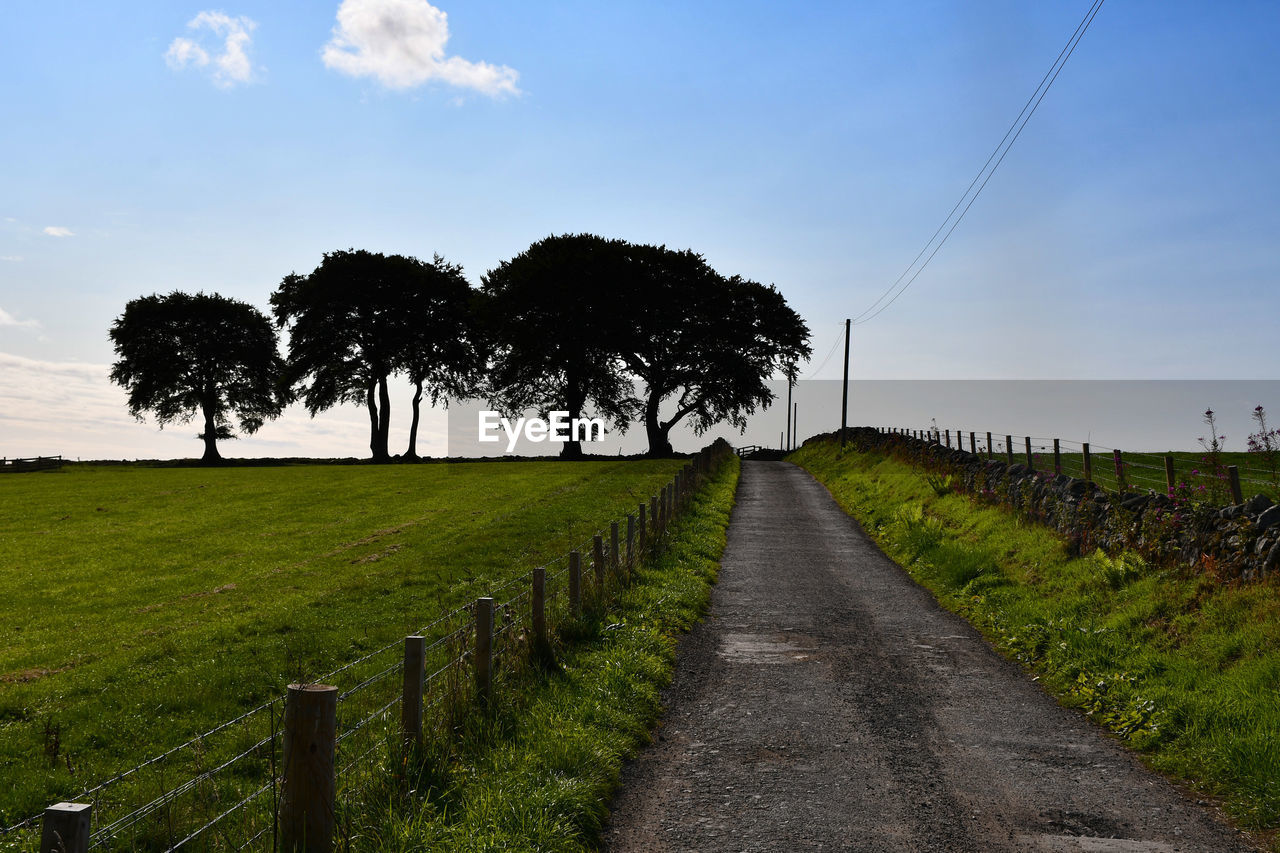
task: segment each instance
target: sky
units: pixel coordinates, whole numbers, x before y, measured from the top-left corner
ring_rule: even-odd
[[[262,307],[285,274],[314,270],[325,252],[352,247],[461,263],[471,282],[543,236],[582,231],[700,251],[717,270],[776,285],[812,328],[815,360],[800,371],[808,379],[839,379],[839,355],[816,369],[840,337],[842,319],[862,313],[904,270],[968,185],[1089,7],[1089,2],[632,2],[457,3],[441,0],[236,0],[223,4],[127,1],[8,4],[0,33],[0,456],[151,458],[197,455],[196,426],[134,422],[107,376],[114,354],[106,331],[131,298],[180,289],[221,293]],[[1276,330],[1280,265],[1280,53],[1280,7],[1273,3],[1109,0],[985,191],[928,268],[886,312],[854,330],[851,374],[856,380],[1091,379],[1265,380],[1280,377]],[[351,407],[312,418],[297,409],[223,451],[244,456],[366,456],[367,416]],[[445,452],[446,417],[428,415],[419,448]],[[407,430],[409,390],[398,386],[393,403],[393,449]],[[1188,400],[1185,433],[1193,447],[1204,404]],[[1097,441],[1130,426],[1099,410]],[[1006,429],[1019,432],[1017,407],[998,413]]]

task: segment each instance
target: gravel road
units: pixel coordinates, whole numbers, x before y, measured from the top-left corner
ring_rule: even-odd
[[[876,547],[809,474],[787,462],[745,462],[719,580],[708,617],[682,642],[675,679],[666,695],[667,711],[654,743],[626,768],[605,839],[607,851],[980,851],[1088,851],[1094,853],[1255,850],[1242,835],[1140,763],[1076,712],[1061,707],[1021,670],[996,654],[966,622],[944,610]]]

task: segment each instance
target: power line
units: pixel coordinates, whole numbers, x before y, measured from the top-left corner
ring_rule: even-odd
[[[1040,104],[1083,37],[1105,0],[1094,0],[1093,4],[1020,112],[966,190],[928,241],[896,281],[869,307],[852,320],[855,325],[861,325],[873,319],[895,302],[918,277],[949,238],[994,174]],[[927,251],[928,257],[903,284],[903,280]],[[933,245],[938,236],[945,229],[945,233],[940,241]],[[964,204],[958,218],[954,213]]]

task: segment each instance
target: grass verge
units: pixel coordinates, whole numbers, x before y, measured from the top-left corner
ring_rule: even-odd
[[[350,840],[355,849],[382,850],[517,851],[583,851],[595,848],[623,762],[649,740],[649,730],[660,714],[660,689],[669,682],[674,665],[676,635],[692,626],[704,613],[717,572],[739,472],[737,457],[730,457],[672,529],[668,542],[639,572],[611,609],[588,612],[574,626],[551,668],[520,667],[501,686],[502,699],[488,718],[473,714],[460,737],[438,744],[401,774],[389,774],[383,789],[369,799]]]
[[[1170,570],[1155,570],[1133,554],[1070,556],[1066,541],[1055,532],[931,483],[924,472],[881,453],[842,452],[834,442],[810,442],[789,458],[812,473],[882,547],[945,606],[972,621],[998,650],[1035,672],[1050,691],[1141,752],[1148,764],[1215,798],[1242,827],[1272,832],[1280,827],[1280,603],[1274,581],[1243,585]]]

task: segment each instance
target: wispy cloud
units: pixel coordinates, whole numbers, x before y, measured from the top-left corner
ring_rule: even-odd
[[[19,262],[23,261],[23,256],[0,256],[0,261],[9,262]]]
[[[251,32],[257,27],[257,23],[245,16],[233,17],[219,11],[202,11],[186,25],[196,38],[178,37],[173,40],[164,57],[171,68],[178,70],[193,67],[206,70],[215,85],[225,89],[252,81],[254,72],[248,53],[252,41]],[[200,42],[207,38],[206,32],[222,42],[217,46],[210,48]]]
[[[493,96],[520,94],[517,84],[519,73],[510,67],[470,61],[444,54],[449,35],[446,13],[423,0],[343,0],[337,14],[337,23],[331,39],[324,47],[322,55],[325,66],[351,76],[370,76],[391,89],[407,89],[435,81]]]
[[[35,319],[19,320],[0,307],[0,327],[15,327],[38,328],[42,325]]]
[[[69,228],[62,226],[48,226],[43,229],[43,233],[46,235],[59,238],[74,236],[74,232]]]

